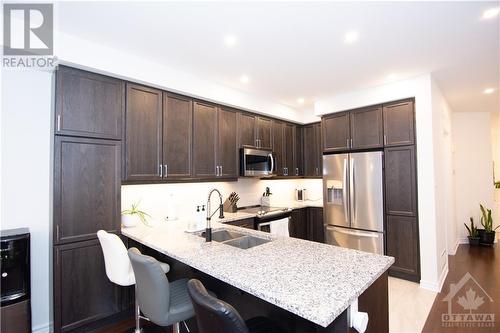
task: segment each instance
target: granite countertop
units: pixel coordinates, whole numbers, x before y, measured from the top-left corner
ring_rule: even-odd
[[[204,239],[194,234],[185,232],[187,223],[183,221],[162,222],[152,228],[141,224],[131,228],[122,228],[122,234],[198,270],[321,326],[326,327],[331,323],[360,295],[393,264],[394,258],[334,246],[287,237],[281,237],[254,230],[244,229],[215,222],[211,223],[214,229],[223,227],[273,240],[272,241],[246,250],[215,242],[206,243]],[[240,214],[236,213],[236,217],[241,218]]]

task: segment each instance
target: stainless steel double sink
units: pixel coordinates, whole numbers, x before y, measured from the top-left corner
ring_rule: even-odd
[[[233,230],[227,229],[221,228],[223,229],[216,229],[212,231],[212,241],[218,242],[235,247],[242,249],[247,249],[270,242],[272,240],[241,233]],[[201,232],[198,236],[205,237],[205,232]]]

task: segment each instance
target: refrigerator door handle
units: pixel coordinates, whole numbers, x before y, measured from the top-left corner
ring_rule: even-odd
[[[350,230],[346,230],[342,228],[327,226],[326,228],[327,230],[331,230],[340,233],[354,236],[365,237],[374,238],[378,238],[379,236],[377,232],[366,232]]]
[[[344,214],[349,223],[350,222],[350,218],[347,203],[348,205],[347,194],[347,190],[348,186],[346,181],[347,179],[347,174],[348,170],[347,167],[348,159],[346,158],[344,159],[343,172],[343,184],[342,193],[343,197],[342,198],[343,202]]]
[[[356,193],[355,172],[355,162],[354,158],[350,158],[350,186],[349,186],[351,201],[351,220],[352,222],[356,221]]]

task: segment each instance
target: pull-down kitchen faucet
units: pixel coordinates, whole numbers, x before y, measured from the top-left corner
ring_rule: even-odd
[[[223,210],[223,205],[222,196],[220,192],[216,189],[212,189],[209,193],[208,195],[207,206],[207,215],[206,222],[207,220],[205,234],[206,242],[210,242],[212,241],[212,237],[211,220],[212,216],[219,210],[219,219],[225,218],[224,217]],[[218,208],[212,213],[211,212],[211,196],[213,192],[217,192],[219,196],[220,202],[220,204]]]

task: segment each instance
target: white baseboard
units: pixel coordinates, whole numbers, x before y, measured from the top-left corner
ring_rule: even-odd
[[[461,243],[459,238],[457,238],[453,247],[452,252],[449,253],[449,255],[455,255],[457,251],[459,246]]]
[[[48,322],[50,323],[47,323],[39,325],[32,327],[32,333],[49,333],[53,331],[52,328],[52,322]]]
[[[421,288],[434,292],[439,293],[441,290],[444,284],[444,282],[448,273],[449,269],[448,270],[448,265],[447,262],[440,276],[438,281],[432,281],[420,280],[420,288]]]

